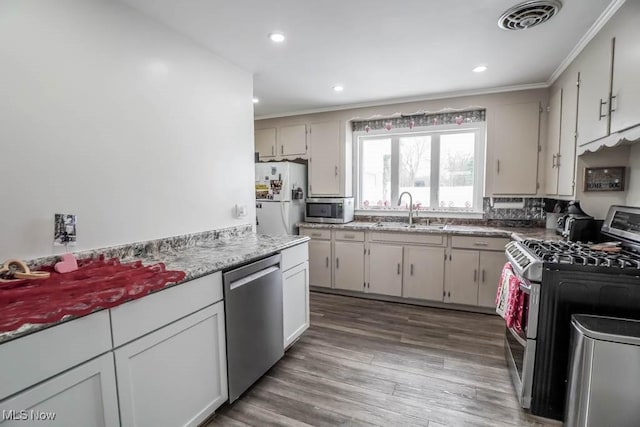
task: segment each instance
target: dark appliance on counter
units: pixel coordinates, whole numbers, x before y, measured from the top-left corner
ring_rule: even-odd
[[[557,224],[556,233],[566,238],[570,241],[576,242],[580,241],[585,242],[595,240],[598,234],[597,223],[593,217],[585,213],[581,207],[579,201],[571,201],[567,208],[567,213],[559,217]]]
[[[506,255],[525,293],[523,304],[524,331],[520,333],[511,329],[506,330],[505,349],[513,380],[521,405],[536,415],[561,420],[564,414],[569,358],[570,319],[572,314],[586,314],[640,319],[640,207],[611,206],[597,239],[611,244],[591,244],[567,241],[550,241],[534,240],[514,241],[507,244]]]
[[[340,224],[352,222],[354,218],[354,198],[310,198],[306,200],[305,221],[317,223],[335,223]]]

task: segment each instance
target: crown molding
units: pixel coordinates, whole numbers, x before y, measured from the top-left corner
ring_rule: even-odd
[[[254,121],[310,114],[338,111],[361,108],[384,106],[396,104],[454,98],[510,92],[525,90],[544,89],[549,87],[549,84],[545,82],[540,83],[526,84],[491,88],[462,91],[447,92],[424,96],[400,98],[395,98],[384,100],[380,100],[362,103],[346,104],[305,110],[283,113],[272,114],[259,116],[254,117]]]
[[[614,0],[607,6],[603,12],[589,29],[578,42],[569,54],[559,65],[549,78],[547,82],[547,86],[551,86],[569,66],[602,28],[620,8],[624,4],[626,0]]]

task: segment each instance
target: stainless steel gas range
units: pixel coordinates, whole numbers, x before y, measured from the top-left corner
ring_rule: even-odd
[[[573,313],[595,314],[640,319],[640,208],[632,207],[612,206],[602,227],[598,244],[577,242],[528,240],[509,243],[506,247],[506,254],[513,270],[520,282],[520,289],[523,293],[521,312],[521,331],[513,327],[506,330],[505,349],[517,395],[523,408],[530,408],[533,414],[562,420],[564,413],[569,350],[570,318]]]

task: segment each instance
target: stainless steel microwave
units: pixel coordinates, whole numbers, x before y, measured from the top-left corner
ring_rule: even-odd
[[[353,221],[354,217],[354,198],[313,198],[306,200],[305,219],[306,222],[328,223],[347,223]]]

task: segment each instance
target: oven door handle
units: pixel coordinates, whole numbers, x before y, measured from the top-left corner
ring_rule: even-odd
[[[519,335],[516,331],[511,328],[507,328],[508,330],[516,340],[521,346],[526,348],[526,343],[527,345],[526,339],[525,339]]]
[[[531,285],[525,282],[524,280],[520,280],[519,283],[519,287],[521,291],[527,294],[531,294]]]

